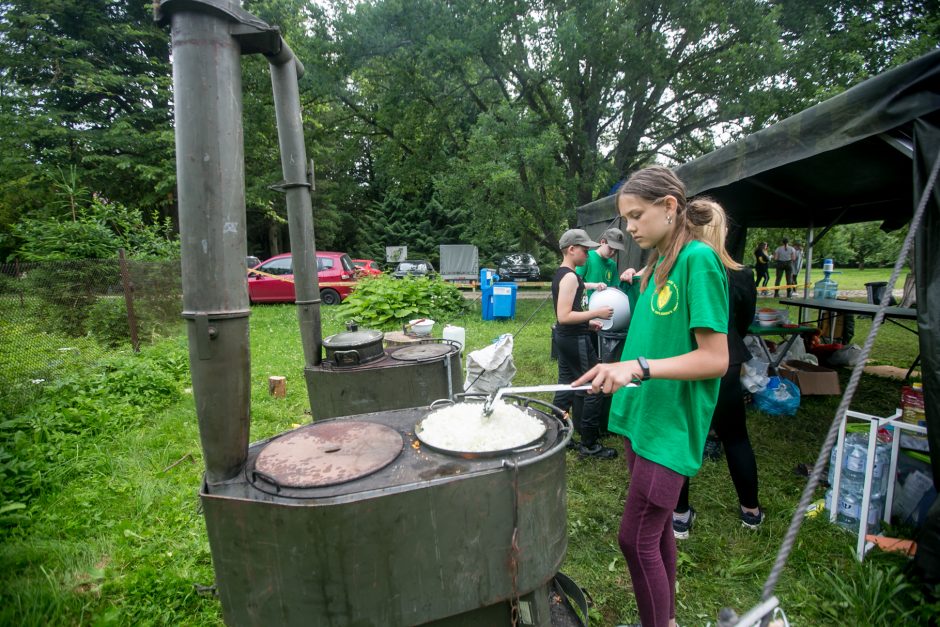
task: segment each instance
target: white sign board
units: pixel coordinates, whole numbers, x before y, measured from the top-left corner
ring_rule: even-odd
[[[408,251],[407,246],[388,246],[386,249],[386,261],[388,262],[395,263],[407,260]]]

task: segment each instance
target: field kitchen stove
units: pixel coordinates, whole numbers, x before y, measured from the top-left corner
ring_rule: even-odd
[[[566,552],[565,451],[571,429],[557,408],[522,397],[512,399],[546,427],[539,438],[515,449],[476,454],[430,448],[414,434],[435,398],[454,402],[461,377],[458,347],[447,341],[429,341],[386,351],[378,331],[322,339],[311,195],[314,183],[304,144],[297,80],[305,70],[276,29],[241,9],[238,0],[159,0],[154,18],[171,27],[183,307],[189,341],[190,366],[205,469],[201,495],[223,618],[228,625],[313,625],[329,627],[424,625],[439,627],[552,626],[580,625],[570,614],[558,613],[556,574]],[[245,275],[246,227],[240,55],[262,53],[269,59],[284,181],[275,185],[286,197],[304,372],[315,422],[250,445],[250,394],[249,307]]]
[[[564,558],[566,546],[565,448],[571,432],[548,405],[547,412],[530,410],[546,423],[546,432],[535,445],[497,456],[449,454],[425,447],[414,435],[415,426],[429,408],[410,408],[315,422],[251,446],[243,473],[223,485],[203,490],[202,497],[220,596],[228,624],[257,624],[495,626],[512,624],[512,610],[517,608],[517,625],[551,625],[549,585]]]
[[[327,348],[327,358],[317,365],[309,365],[304,371],[313,418],[317,420],[387,409],[397,409],[429,404],[437,399],[453,397],[455,393],[462,391],[462,381],[459,345],[449,340],[429,339],[405,346],[386,349],[375,348],[373,336],[363,336],[373,332],[356,330],[338,334],[322,341]],[[332,352],[329,348],[331,344],[343,347]]]

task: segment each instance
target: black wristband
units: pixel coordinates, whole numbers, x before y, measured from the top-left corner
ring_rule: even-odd
[[[636,359],[643,373],[642,380],[647,381],[651,378],[649,366],[648,362],[645,357],[640,356]]]

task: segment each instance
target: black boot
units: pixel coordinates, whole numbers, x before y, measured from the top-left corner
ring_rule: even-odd
[[[613,459],[617,457],[617,452],[615,449],[603,446],[595,440],[593,444],[591,445],[580,444],[578,448],[579,456],[581,458]]]

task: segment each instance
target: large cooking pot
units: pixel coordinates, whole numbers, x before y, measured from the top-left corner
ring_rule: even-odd
[[[348,322],[346,331],[328,337],[323,340],[323,344],[326,354],[326,361],[340,367],[356,366],[380,359],[384,356],[383,333],[376,330],[359,330],[355,322]]]

